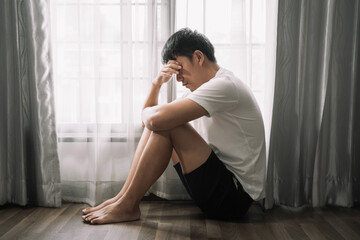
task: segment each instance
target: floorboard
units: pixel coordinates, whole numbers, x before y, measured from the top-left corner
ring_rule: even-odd
[[[118,224],[92,225],[84,223],[81,218],[81,209],[85,208],[87,204],[64,203],[61,208],[22,207],[12,206],[0,207],[0,240],[25,239],[47,239],[66,240],[81,239],[93,240],[106,239],[110,240],[115,239],[137,239],[141,240],[150,239],[266,239],[272,240],[291,239],[308,239],[312,240],[333,239],[360,239],[360,208],[342,208],[338,207],[318,208],[305,207],[301,208],[275,207],[271,210],[263,211],[259,204],[253,204],[245,217],[237,222],[218,221],[205,218],[199,209],[192,202],[156,201],[145,201],[140,204],[142,215],[140,221]]]

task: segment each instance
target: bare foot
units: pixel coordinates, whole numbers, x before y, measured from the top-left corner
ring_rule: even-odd
[[[89,214],[82,216],[83,220],[89,223],[94,224],[101,224],[121,222],[134,221],[139,219],[141,214],[138,204],[135,208],[131,207],[130,207],[122,201],[122,202],[117,201],[117,202],[111,204],[97,211],[89,213]]]
[[[105,201],[99,205],[95,207],[89,207],[82,210],[82,213],[85,214],[89,214],[89,213],[97,211],[109,205],[114,203],[122,197],[119,195],[118,195],[114,197]]]

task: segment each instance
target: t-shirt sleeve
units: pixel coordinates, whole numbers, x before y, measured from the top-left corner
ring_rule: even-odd
[[[210,116],[215,112],[219,112],[233,108],[238,102],[238,96],[236,88],[234,83],[230,79],[224,78],[214,78],[209,81],[200,86],[200,87],[188,95],[187,98],[192,100],[202,106],[208,112]]]
[[[186,92],[182,94],[181,99],[183,99],[187,98],[190,93],[191,95],[191,92],[190,91],[186,91]]]

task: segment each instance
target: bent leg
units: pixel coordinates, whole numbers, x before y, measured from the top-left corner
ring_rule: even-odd
[[[143,132],[135,152],[133,160],[131,166],[129,174],[124,185],[119,193],[114,197],[105,201],[99,205],[95,207],[92,207],[86,208],[82,210],[83,214],[88,214],[95,211],[99,210],[115,202],[121,198],[128,188],[133,179],[140,158],[146,145],[151,133],[151,131],[146,128],[145,128]]]
[[[175,159],[174,164],[177,162],[176,159],[177,158],[181,165],[184,173],[188,173],[194,170],[200,166],[205,163],[211,153],[211,149],[209,146],[196,131],[190,124],[186,124],[179,127],[175,128],[170,131],[166,132],[159,132],[159,134],[167,135],[171,140],[173,146],[175,150],[176,154],[173,155]]]
[[[133,178],[128,188],[122,197],[114,203],[107,206],[99,210],[83,216],[84,220],[94,224],[129,221],[138,219],[140,216],[139,204],[141,199],[150,187],[161,175],[165,170],[167,166],[174,147],[184,171],[189,172],[195,169],[204,163],[207,159],[211,152],[210,148],[197,132],[188,124],[185,124],[168,131],[152,132],[149,139],[139,160],[138,165]]]

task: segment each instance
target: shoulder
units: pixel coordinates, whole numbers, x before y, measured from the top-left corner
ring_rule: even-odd
[[[215,77],[211,79],[207,82],[202,85],[186,97],[201,105],[205,109],[206,109],[210,116],[215,112],[223,111],[231,109],[238,105],[239,101],[239,92],[233,78],[228,74],[224,74],[224,72],[218,72]]]
[[[222,95],[231,96],[236,98],[238,94],[238,90],[239,86],[237,82],[239,79],[235,77],[233,73],[223,68],[220,68],[219,71],[214,78],[210,79],[209,81],[205,83],[196,90],[194,91],[195,93],[198,89],[200,91],[198,92],[205,91],[209,91],[212,93],[216,93]]]

